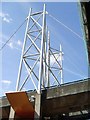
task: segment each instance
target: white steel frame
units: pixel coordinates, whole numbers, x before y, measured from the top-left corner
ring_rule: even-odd
[[[63,69],[62,58],[63,54],[61,44],[60,46],[60,50],[57,50],[50,47],[50,34],[48,30],[46,28],[46,16],[47,12],[46,11],[46,7],[44,3],[44,6],[43,11],[38,12],[34,13],[32,13],[32,9],[30,9],[29,14],[27,18],[27,22],[25,34],[24,41],[23,45],[21,58],[20,63],[18,75],[16,87],[16,91],[21,91],[25,84],[26,84],[27,80],[31,79],[32,82],[38,94],[42,93],[41,92],[41,89],[46,87],[50,87],[51,86],[50,79],[50,75],[52,75],[54,79],[57,83],[58,85],[63,84],[63,72],[62,67]],[[25,67],[28,73],[28,74],[22,83],[22,84],[20,87],[20,82],[21,78],[23,63]],[[37,76],[34,70],[34,69],[37,65],[38,63],[39,65],[39,75]],[[30,49],[31,51],[32,46],[36,49],[37,53],[29,54]],[[26,59],[34,60],[35,61],[32,67],[30,64],[29,65]],[[55,60],[54,64],[52,65],[51,66],[50,61],[52,55]],[[33,78],[32,79],[32,74],[38,81],[38,87],[36,84]],[[29,39],[31,43],[27,48],[26,46],[28,39]],[[41,42],[39,47],[36,43],[36,41],[38,41],[39,40]],[[55,73],[54,75],[54,70],[57,70],[58,72],[58,74],[57,76]],[[39,21],[42,17],[42,20],[41,25]],[[58,81],[58,76],[59,75],[61,75],[61,76]],[[36,27],[36,29],[34,30],[31,29],[34,27]],[[56,63],[57,65],[57,67],[53,67]],[[38,35],[34,35],[37,31]],[[35,15],[37,18],[36,20],[34,17]],[[30,24],[31,20],[32,22],[31,27]],[[55,56],[58,55],[58,58]],[[60,80],[61,78],[61,82],[60,84]],[[33,32],[33,36],[32,34]]]

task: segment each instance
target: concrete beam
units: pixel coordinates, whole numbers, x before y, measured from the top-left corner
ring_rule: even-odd
[[[77,94],[77,93],[81,93],[85,92],[90,91],[90,86],[89,88],[90,84],[90,79],[88,79],[85,81],[86,80],[73,82],[66,84],[64,84],[60,86],[56,86],[55,88],[50,88],[46,90],[47,92],[47,98],[45,99],[49,99],[63,96]]]

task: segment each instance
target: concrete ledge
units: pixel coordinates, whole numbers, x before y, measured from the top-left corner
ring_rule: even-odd
[[[90,91],[90,86],[89,88],[90,84],[90,79],[86,80],[80,81],[69,83],[71,84],[63,84],[62,86],[58,87],[58,86],[54,88],[49,89],[45,90],[47,91],[47,99],[58,97],[62,96],[71,95],[84,92]]]

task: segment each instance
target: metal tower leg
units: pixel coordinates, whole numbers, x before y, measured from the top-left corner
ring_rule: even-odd
[[[27,39],[27,35],[29,27],[30,17],[32,11],[31,7],[29,13],[29,14],[27,22],[26,30],[24,40],[22,51],[22,53],[20,63],[18,75],[17,81],[16,90],[17,92],[19,90],[19,86],[21,74],[22,69],[23,57],[24,52]]]
[[[41,85],[43,77],[43,59],[44,55],[42,54],[44,54],[44,50],[45,46],[44,48],[45,36],[45,27],[46,13],[46,7],[44,3],[43,16],[43,21],[42,30],[42,34],[41,45],[40,58],[40,66],[39,73],[39,77],[38,90],[38,94],[42,93],[41,92]]]
[[[21,75],[22,68],[23,56],[26,42],[27,38],[27,32],[29,27],[29,23],[30,19],[31,9],[30,9],[28,18],[27,23],[25,35],[23,46],[22,51],[21,59],[19,69],[17,81],[16,90],[17,92],[19,88],[19,84]],[[14,119],[15,113],[15,112],[11,106],[10,110],[9,119]]]
[[[43,23],[42,28],[42,34],[41,45],[40,58],[40,63],[39,76],[38,89],[38,94],[36,95],[35,106],[35,118],[39,118],[40,120],[41,114],[41,87],[42,81],[45,82],[43,81],[45,76],[44,75],[44,70],[43,72],[44,64],[44,60],[43,60],[45,56],[44,53],[45,55],[44,51],[45,47],[45,33],[46,25],[45,24],[46,20],[45,22],[46,18],[46,7],[44,3],[43,14],[43,21],[42,25]]]
[[[48,64],[47,71],[47,87],[51,86],[50,85],[50,73],[49,69],[50,65],[50,34],[48,30],[48,44],[47,57],[47,66]]]
[[[63,53],[62,52],[62,47],[60,43],[60,58],[61,70],[60,69],[61,73],[61,84],[65,83],[64,82],[63,77],[63,66],[62,57]]]

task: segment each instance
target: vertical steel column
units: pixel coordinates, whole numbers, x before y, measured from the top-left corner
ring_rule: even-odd
[[[24,52],[27,39],[27,34],[29,26],[30,18],[30,14],[31,16],[32,9],[30,8],[27,22],[25,34],[24,41],[23,45],[21,58],[20,63],[18,75],[16,87],[16,91],[18,91],[20,82],[21,73],[22,69],[23,57]]]
[[[48,64],[47,69],[47,87],[51,86],[50,85],[50,73],[49,69],[50,65],[50,34],[48,30],[48,42],[47,55],[47,66]]]
[[[16,91],[18,91],[19,87],[20,80],[22,68],[23,58],[23,56],[25,48],[27,37],[27,35],[29,24],[30,19],[31,9],[30,9],[27,22],[26,30],[24,40],[22,51],[22,53],[20,63],[18,75],[16,87]],[[14,119],[15,112],[11,106],[10,110],[9,119]]]
[[[41,85],[43,77],[43,56],[44,48],[43,49],[44,45],[45,32],[45,28],[46,14],[46,7],[44,3],[43,13],[43,17],[42,30],[42,34],[41,45],[40,58],[40,63],[39,76],[38,89],[38,94],[42,93],[41,92]]]
[[[43,82],[44,72],[43,70],[44,66],[44,56],[45,58],[44,53],[45,45],[44,41],[45,43],[45,27],[46,13],[46,7],[44,3],[43,13],[43,17],[42,30],[42,34],[41,45],[40,58],[40,63],[39,76],[38,88],[37,93],[35,99],[35,110],[34,119],[36,120],[37,118],[40,119],[41,117],[41,83]]]
[[[43,87],[45,87],[46,81],[46,56],[47,48],[47,44],[46,31],[46,27],[45,30],[44,37],[43,50],[44,50],[43,53],[43,78],[42,83]]]
[[[46,79],[47,71],[46,73],[47,69],[46,65],[47,59],[47,36],[46,35],[47,33],[45,31],[45,54],[44,52],[45,56],[44,61],[45,59],[44,63],[45,67],[44,65],[45,69],[44,77],[45,75],[44,79],[46,85],[46,81],[47,77]]]
[[[61,84],[65,83],[64,82],[63,77],[63,66],[62,57],[63,53],[62,52],[62,47],[60,43],[60,58],[61,70],[60,69],[61,73]]]

